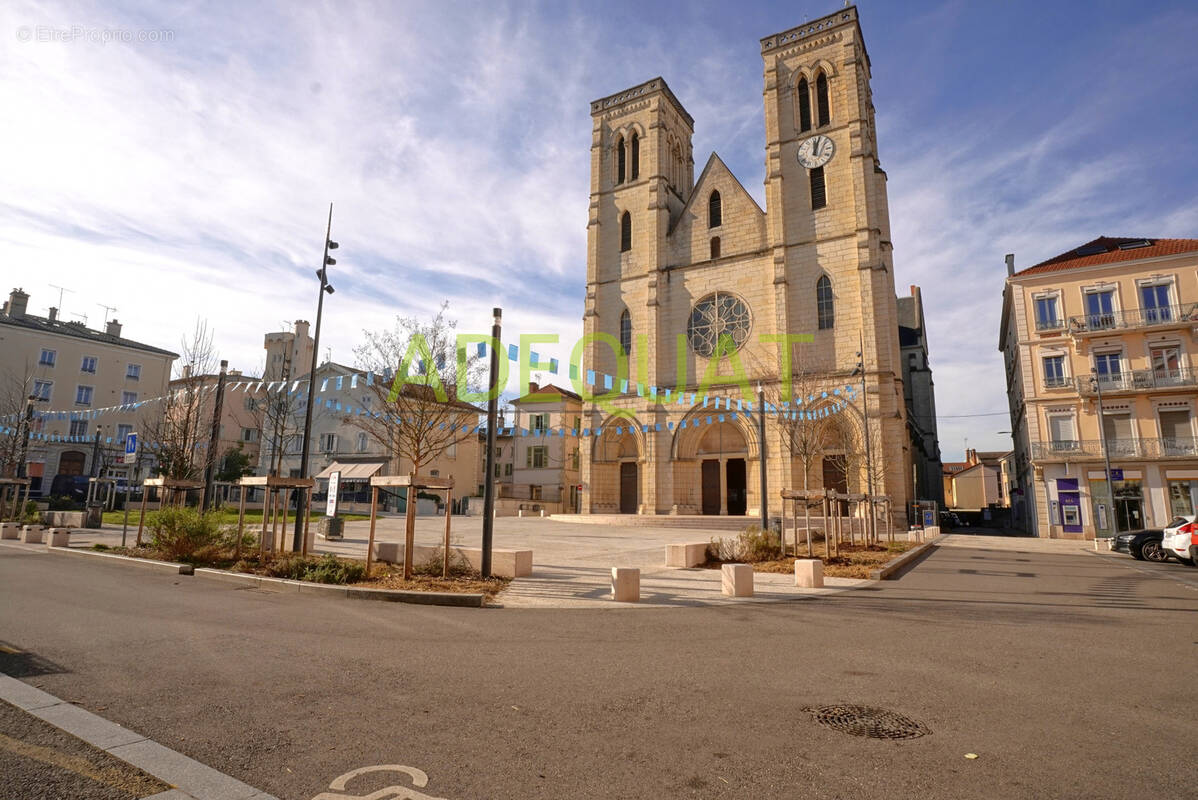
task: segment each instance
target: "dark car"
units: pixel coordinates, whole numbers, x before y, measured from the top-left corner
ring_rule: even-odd
[[[1162,544],[1163,533],[1161,529],[1128,532],[1115,535],[1112,550],[1127,553],[1137,560],[1145,560],[1157,562],[1167,561],[1167,555]]]

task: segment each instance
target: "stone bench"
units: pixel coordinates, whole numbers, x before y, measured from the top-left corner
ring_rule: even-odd
[[[695,542],[693,543],[683,543],[669,544],[665,546],[665,563],[667,567],[675,567],[688,568],[701,565],[706,562],[708,542]]]
[[[636,568],[626,568],[612,567],[611,574],[612,600],[619,602],[639,602],[640,596],[640,570]]]
[[[795,586],[805,588],[820,588],[824,586],[823,569],[822,559],[796,559],[794,563]]]
[[[753,580],[753,567],[749,564],[731,563],[733,564],[723,564],[721,569],[722,587],[722,594],[734,597],[750,597],[754,595]]]
[[[21,530],[22,526],[18,523],[2,523],[0,526],[0,539],[7,540],[16,540],[20,538]]]
[[[69,528],[51,528],[49,531],[49,538],[46,544],[49,547],[69,547],[71,531]]]
[[[22,529],[20,539],[23,542],[29,544],[39,544],[43,542],[44,526],[38,525],[25,525]]]

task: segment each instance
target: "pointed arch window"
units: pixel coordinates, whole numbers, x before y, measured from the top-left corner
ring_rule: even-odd
[[[630,146],[630,180],[634,181],[638,179],[639,175],[639,134],[635,132],[631,135]]]
[[[627,355],[631,352],[632,340],[632,326],[629,310],[624,310],[620,318],[619,327],[619,341],[624,354]]]
[[[617,162],[616,181],[617,185],[624,183],[626,172],[626,162],[625,141],[623,136],[620,136],[616,143],[616,158]]]
[[[720,257],[721,247],[720,237],[716,236],[711,238],[710,247],[710,256],[712,260],[718,259]]]
[[[826,207],[827,203],[824,169],[822,166],[809,170],[809,176],[811,195],[811,205],[812,211]]]
[[[816,80],[816,96],[818,123],[819,128],[830,124],[830,107],[827,75],[821,71]]]
[[[810,88],[806,77],[805,76],[800,79],[796,90],[798,106],[799,122],[800,132],[805,132],[810,130],[812,126]]]
[[[817,313],[818,319],[818,329],[825,330],[834,328],[834,299],[830,280],[826,275],[820,277],[816,286]]]
[[[720,195],[718,191],[713,190],[709,198],[709,214],[708,227],[713,228],[720,227],[722,223],[722,204]]]
[[[620,232],[620,248],[621,252],[627,252],[631,250],[632,244],[632,225],[630,213],[626,211],[621,217]]]

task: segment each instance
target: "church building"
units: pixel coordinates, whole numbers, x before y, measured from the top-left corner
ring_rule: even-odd
[[[764,211],[714,152],[695,178],[692,150],[693,119],[660,76],[592,103],[591,183],[584,324],[586,361],[593,370],[645,384],[730,399],[755,402],[758,385],[773,406],[795,395],[818,398],[803,409],[844,407],[822,418],[801,449],[778,415],[766,415],[765,440],[769,509],[778,514],[781,488],[831,488],[889,496],[898,520],[913,492],[911,440],[907,425],[885,173],[879,163],[867,54],[855,6],[845,9],[762,40],[766,169]],[[582,513],[758,515],[760,511],[761,448],[756,416],[719,412],[674,392],[667,401],[630,391],[615,399],[585,404],[583,425],[603,432],[581,439]],[[856,396],[846,404],[830,390],[855,385]],[[736,383],[739,363],[751,392],[747,396]],[[618,348],[629,355],[622,373]],[[792,376],[783,386],[788,359]]]

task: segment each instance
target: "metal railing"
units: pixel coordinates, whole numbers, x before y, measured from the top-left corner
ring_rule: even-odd
[[[1188,368],[1131,370],[1118,373],[1098,376],[1102,392],[1122,392],[1198,386],[1198,373]],[[1096,393],[1091,381],[1091,377],[1077,377],[1076,383],[1079,394],[1089,396]]]
[[[1107,454],[1114,459],[1149,458],[1187,458],[1198,457],[1198,439],[1191,437],[1171,437],[1167,438],[1132,439],[1107,439]],[[1031,443],[1032,460],[1050,461],[1057,460],[1101,459],[1103,454],[1101,440],[1063,440]]]
[[[1099,332],[1122,329],[1129,329],[1168,325],[1198,323],[1198,303],[1135,309],[1115,312],[1104,312],[1068,317],[1068,327],[1071,333]]]

